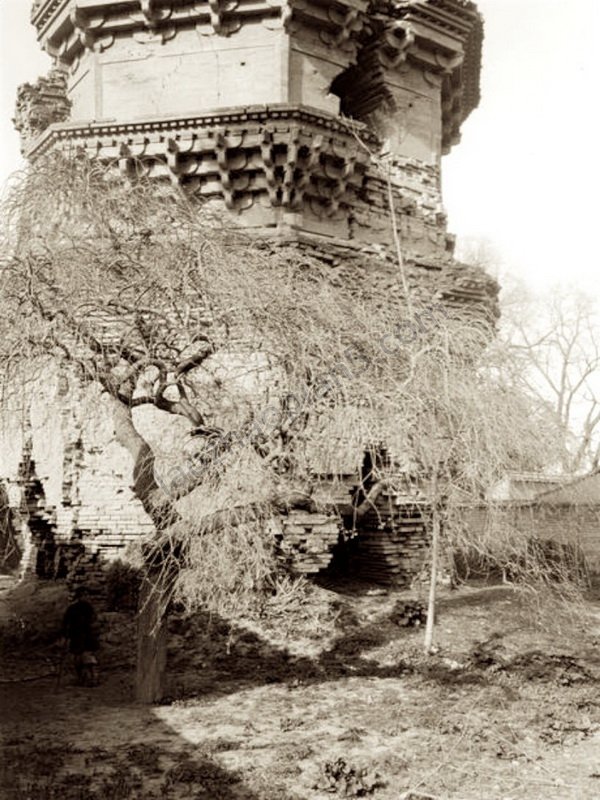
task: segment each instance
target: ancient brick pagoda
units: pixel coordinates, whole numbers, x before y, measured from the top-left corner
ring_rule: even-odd
[[[20,89],[15,120],[26,156],[32,160],[53,148],[86,153],[132,175],[140,174],[176,181],[215,204],[249,230],[274,242],[294,242],[337,264],[395,263],[390,214],[395,214],[411,286],[449,304],[491,311],[498,287],[480,271],[456,263],[441,202],[440,159],[459,139],[461,124],[478,103],[482,21],[474,3],[464,0],[35,0],[31,16],[41,45],[54,59],[50,75]],[[100,468],[97,444],[83,447],[73,419],[62,427],[70,432],[62,449],[61,478],[43,478],[57,467],[40,463],[43,453],[20,459],[20,478],[12,463],[13,484],[29,487],[25,493],[30,514],[65,542],[76,527],[81,540],[91,537],[104,557],[113,557],[149,523],[132,497],[116,455],[112,463],[105,446]],[[427,546],[421,519],[412,511],[402,524],[401,506],[388,498],[380,513],[390,520],[388,540],[365,532],[362,560],[374,578],[388,567],[398,580],[407,576],[419,559],[407,552]],[[312,539],[324,542],[302,566],[307,573],[327,564],[339,527],[331,518],[298,514],[286,522],[290,552]],[[90,489],[102,481],[101,499]]]

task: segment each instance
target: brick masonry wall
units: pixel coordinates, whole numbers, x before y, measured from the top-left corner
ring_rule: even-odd
[[[483,506],[466,509],[462,517],[465,529],[476,535],[493,525],[500,529],[510,530],[525,537],[536,537],[546,541],[553,541],[574,546],[579,549],[585,559],[587,568],[592,575],[600,575],[600,505],[552,505],[517,503],[495,506],[491,513]]]

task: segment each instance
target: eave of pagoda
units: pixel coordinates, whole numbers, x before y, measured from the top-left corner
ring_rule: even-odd
[[[130,34],[148,40],[164,41],[173,38],[180,28],[196,28],[200,35],[228,36],[234,34],[246,22],[258,22],[270,27],[289,28],[295,24],[304,25],[317,29],[325,42],[334,47],[338,47],[355,35],[366,20],[367,0],[247,0],[235,2],[220,0],[101,0],[43,0],[33,10],[32,19],[43,47],[53,56],[70,64],[85,48],[102,50],[110,46],[115,36]]]
[[[410,57],[431,64],[433,60],[439,67],[440,57],[448,59],[443,67],[447,73],[446,95],[443,99],[446,104],[455,102],[456,92],[460,91],[460,109],[458,127],[478,105],[480,98],[480,80],[483,34],[483,20],[474,3],[469,0],[411,0],[411,2],[399,3],[398,12],[414,33],[415,41]]]
[[[392,246],[388,216],[389,198],[386,177],[374,169],[364,144],[375,145],[368,131],[358,124],[353,132],[341,118],[312,109],[284,104],[241,108],[217,109],[196,115],[145,120],[128,123],[54,124],[34,142],[27,154],[32,159],[50,151],[88,154],[128,176],[143,174],[153,179],[175,181],[196,197],[221,202],[246,228],[268,232],[269,237],[308,235],[345,242],[345,247],[360,252],[363,247]],[[394,205],[409,257],[431,264],[449,249],[441,205],[439,168],[407,160],[394,161]]]
[[[229,210],[240,212],[250,208],[256,201],[291,213],[309,205],[317,217],[332,218],[355,204],[362,189],[369,161],[368,154],[345,124],[335,116],[325,115],[318,110],[279,104],[267,106],[221,109],[190,116],[166,117],[123,124],[106,123],[51,125],[26,154],[31,160],[51,150],[83,153],[119,167],[124,174],[143,171],[150,177],[165,178],[184,184],[198,195],[209,197],[221,196]],[[369,141],[369,133],[363,130],[365,141]]]

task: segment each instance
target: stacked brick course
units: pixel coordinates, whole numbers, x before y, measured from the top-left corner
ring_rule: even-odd
[[[304,574],[315,574],[329,566],[333,550],[342,532],[341,520],[334,515],[315,513],[292,509],[288,514],[281,518],[281,530],[277,533],[276,538],[281,555],[284,561],[293,572]]]
[[[371,508],[362,519],[358,533],[358,545],[354,565],[355,571],[363,577],[378,583],[387,583],[399,586],[407,585],[422,569],[429,548],[430,538],[427,509],[427,504],[414,498],[403,496],[394,491],[384,490],[378,497]]]

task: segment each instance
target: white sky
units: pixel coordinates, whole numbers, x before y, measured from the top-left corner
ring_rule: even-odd
[[[481,104],[464,126],[462,141],[444,161],[444,194],[452,231],[460,235],[490,237],[506,267],[537,288],[560,281],[577,283],[600,296],[600,257],[596,237],[599,221],[600,161],[598,36],[600,29],[600,0],[481,0],[478,4],[486,20]]]
[[[452,231],[462,237],[484,237],[496,248],[504,267],[521,276],[536,289],[558,281],[576,283],[599,295],[600,256],[596,238],[600,202],[599,114],[600,74],[596,53],[600,24],[600,0],[479,0],[479,7],[487,20],[481,106],[464,125],[462,142],[444,161],[444,193]],[[48,58],[40,52],[28,21],[30,0],[0,0],[0,185],[20,164],[17,136],[11,124],[17,85],[48,71]]]

